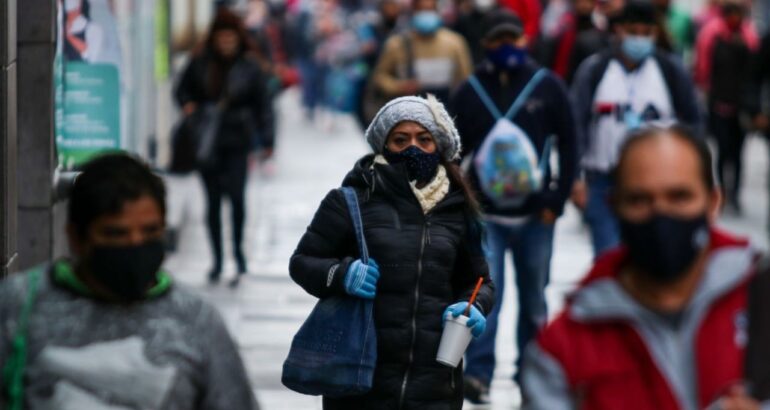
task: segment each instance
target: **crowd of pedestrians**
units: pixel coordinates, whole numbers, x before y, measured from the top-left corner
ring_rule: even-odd
[[[323,200],[289,262],[290,277],[319,300],[352,300],[366,303],[378,344],[366,393],[322,395],[324,409],[461,409],[464,402],[487,405],[498,359],[494,356],[508,255],[512,256],[518,311],[513,381],[522,393],[524,409],[756,409],[770,405],[769,379],[747,353],[763,316],[752,311],[768,269],[750,243],[714,227],[722,210],[741,214],[742,150],[748,132],[769,132],[770,33],[762,37],[751,18],[750,0],[714,0],[696,15],[669,0],[249,0],[237,8],[219,1],[210,30],[181,73],[174,93],[182,114],[174,136],[172,170],[199,173],[204,183],[213,263],[207,279],[216,285],[224,264],[221,211],[224,196],[231,202],[235,287],[249,268],[243,246],[248,171],[252,160],[272,157],[276,136],[274,100],[283,89],[298,85],[306,121],[331,132],[341,114],[354,116],[371,150]],[[72,256],[0,282],[0,408],[258,409],[236,347],[216,311],[162,271],[165,204],[163,183],[136,157],[109,153],[84,166],[71,191],[67,230]],[[556,224],[570,200],[578,207],[590,232],[595,264],[569,297],[564,312],[549,312],[546,301]],[[472,339],[462,366],[451,368],[435,361],[446,321],[465,315]],[[316,342],[292,347],[320,353],[307,366],[321,366],[335,356],[344,331],[328,329]],[[363,355],[344,370],[366,365]]]

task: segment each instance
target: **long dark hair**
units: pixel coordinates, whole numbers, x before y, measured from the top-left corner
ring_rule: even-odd
[[[481,207],[477,199],[476,194],[470,183],[465,177],[460,167],[456,162],[442,161],[442,163],[452,184],[461,190],[465,199],[464,214],[468,231],[467,237],[471,252],[476,255],[484,255],[483,244],[485,237],[485,232],[482,217]]]
[[[242,19],[226,7],[219,7],[212,22],[209,30],[204,40],[196,49],[194,53],[196,57],[208,57],[209,63],[206,90],[211,97],[219,97],[224,87],[227,73],[233,61],[245,58],[251,59],[264,69],[267,64],[253,38],[248,32]],[[230,61],[220,58],[215,43],[215,36],[217,32],[223,30],[231,30],[239,37],[239,48],[235,57]]]

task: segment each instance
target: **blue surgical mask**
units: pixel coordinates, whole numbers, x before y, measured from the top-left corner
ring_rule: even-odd
[[[421,11],[414,14],[412,18],[412,25],[417,32],[424,35],[430,35],[435,33],[442,25],[442,19],[438,12],[434,11]]]
[[[435,177],[441,157],[438,151],[431,153],[426,152],[416,146],[413,145],[403,150],[395,153],[385,149],[383,155],[390,165],[395,165],[401,163],[405,164],[409,180],[421,183],[428,183]]]
[[[504,70],[514,69],[521,66],[525,63],[527,55],[527,50],[524,48],[517,47],[510,44],[504,44],[494,49],[486,50],[487,57],[497,69]]]
[[[621,46],[623,54],[635,63],[640,63],[649,56],[652,55],[655,49],[655,45],[652,37],[647,36],[629,35],[623,39]]]

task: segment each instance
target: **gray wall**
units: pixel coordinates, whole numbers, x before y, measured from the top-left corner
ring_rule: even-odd
[[[2,0],[0,4],[0,195],[3,205],[0,209],[0,276],[3,276],[17,267],[16,226],[17,201],[16,196],[16,141],[17,137],[16,116],[17,86],[16,23],[16,0]]]
[[[53,63],[55,51],[55,0],[18,0],[17,16],[18,26],[18,104],[18,170],[17,174],[18,194],[18,269],[24,269],[51,259],[54,255],[54,217],[52,184],[55,165],[53,129],[54,109],[53,76]]]

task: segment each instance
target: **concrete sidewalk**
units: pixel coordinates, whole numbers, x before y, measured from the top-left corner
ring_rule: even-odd
[[[280,100],[280,118],[278,144],[272,172],[256,169],[249,182],[246,248],[250,272],[238,289],[228,289],[226,282],[213,288],[205,283],[211,260],[204,220],[205,205],[201,185],[197,177],[168,177],[170,218],[171,224],[180,229],[180,240],[177,252],[169,257],[166,265],[179,281],[195,287],[221,310],[238,342],[263,410],[309,410],[322,408],[319,399],[296,394],[285,389],[280,383],[281,367],[294,334],[316,302],[288,277],[289,258],[321,200],[329,190],[337,187],[356,160],[368,150],[360,132],[350,118],[342,117],[335,122],[335,131],[322,131],[303,120],[296,90],[290,90]],[[562,304],[563,296],[584,273],[591,263],[590,244],[577,212],[570,207],[558,223],[552,270],[552,282],[547,291],[551,311],[556,313]],[[723,223],[734,231],[751,236],[759,246],[766,247],[767,177],[767,148],[763,140],[749,139],[746,150],[747,164],[743,201],[745,210],[742,218],[727,217]],[[514,350],[515,289],[507,285],[505,302],[501,315],[498,342],[498,367],[492,389],[494,409],[510,409],[518,407],[519,395],[512,382]],[[224,237],[229,238],[229,211],[224,207]],[[225,266],[225,280],[235,272],[234,261],[228,260]],[[231,254],[226,240],[226,256]]]

